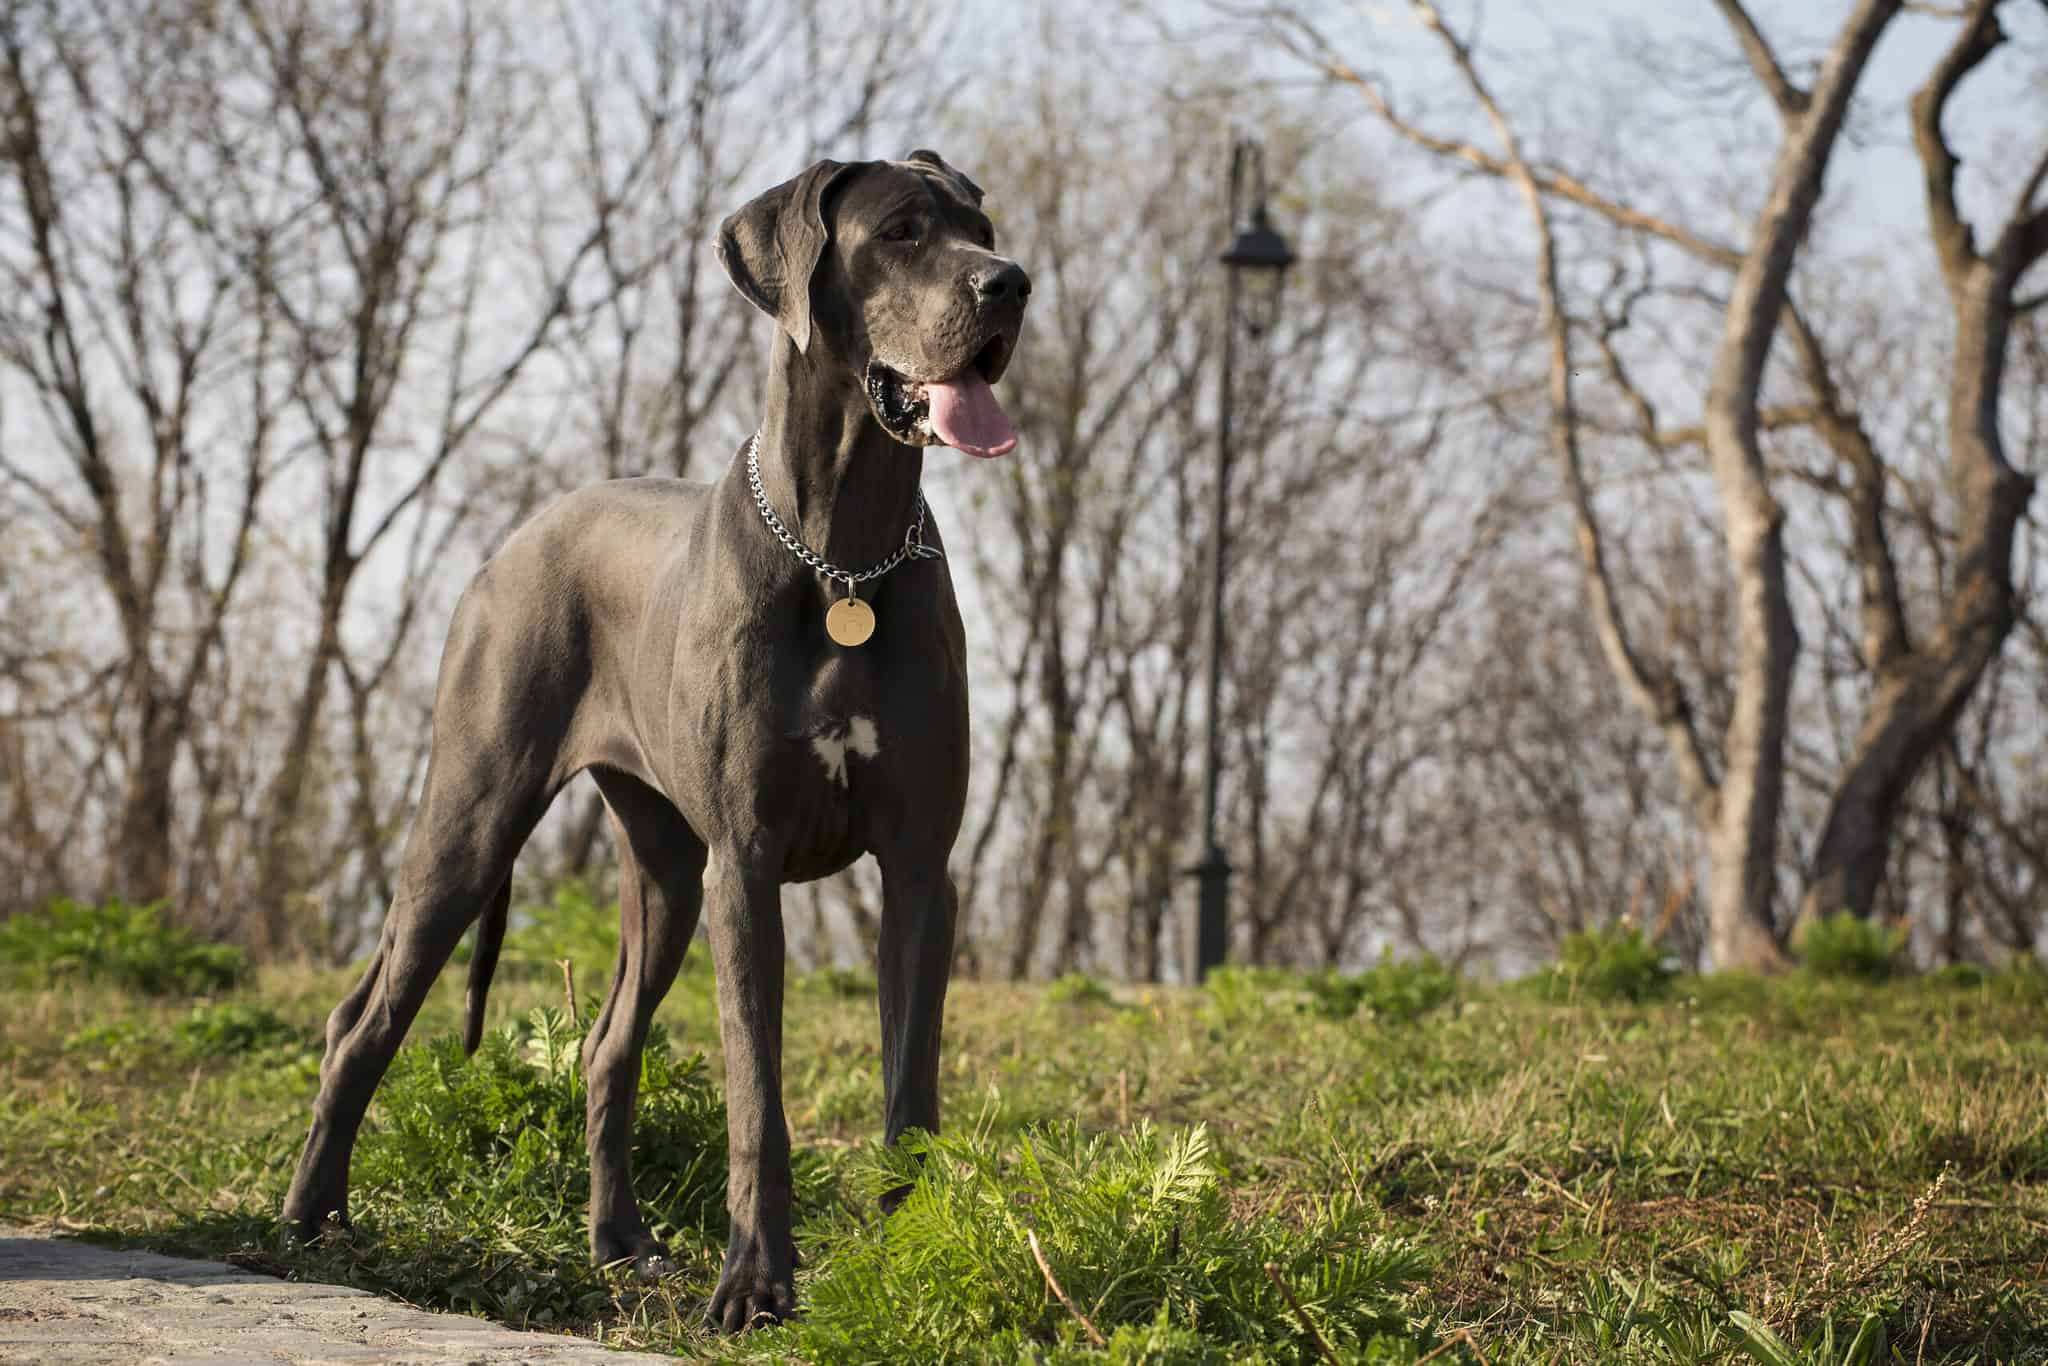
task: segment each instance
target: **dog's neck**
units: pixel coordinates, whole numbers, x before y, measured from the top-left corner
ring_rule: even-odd
[[[790,338],[778,329],[771,361],[768,391],[782,400],[770,403],[760,431],[759,460],[764,488],[772,506],[808,548],[840,568],[857,572],[880,562],[901,546],[915,515],[923,452],[892,439],[875,420],[860,380],[814,336],[809,354],[799,352]],[[791,424],[792,415],[803,415],[801,425]]]

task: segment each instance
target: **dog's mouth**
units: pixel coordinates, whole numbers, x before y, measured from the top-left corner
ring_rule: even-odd
[[[947,380],[917,380],[876,360],[868,363],[864,384],[876,419],[893,438],[908,445],[944,444],[979,458],[996,458],[1014,449],[1019,440],[1013,423],[994,395],[991,385],[1001,377],[1014,350],[1014,337],[1000,333],[988,340],[963,369]]]

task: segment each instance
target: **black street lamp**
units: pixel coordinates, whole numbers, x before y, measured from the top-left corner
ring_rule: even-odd
[[[1249,275],[1254,287],[1251,313],[1244,321],[1256,336],[1275,322],[1284,269],[1296,259],[1287,241],[1268,221],[1261,147],[1255,140],[1240,137],[1232,148],[1226,226],[1236,237],[1220,255],[1227,277],[1217,429],[1218,445],[1210,560],[1203,860],[1191,870],[1200,883],[1195,945],[1195,978],[1199,981],[1224,960],[1227,938],[1226,911],[1231,867],[1217,840],[1218,786],[1221,762],[1220,699],[1225,638],[1224,601],[1228,522],[1234,340],[1240,317],[1240,280]]]

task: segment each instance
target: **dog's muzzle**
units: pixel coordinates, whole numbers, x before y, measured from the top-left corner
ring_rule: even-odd
[[[915,446],[943,444],[980,458],[996,458],[1015,448],[1018,439],[1015,426],[994,395],[992,385],[1002,376],[1015,349],[1015,330],[999,330],[987,337],[968,363],[948,379],[918,379],[876,360],[869,362],[863,379],[875,418],[896,441]]]

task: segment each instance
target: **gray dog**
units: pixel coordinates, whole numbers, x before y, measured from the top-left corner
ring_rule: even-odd
[[[938,1124],[937,1061],[957,909],[947,863],[962,818],[969,751],[966,646],[949,574],[919,490],[923,446],[943,444],[986,458],[1009,452],[1017,434],[990,390],[1014,352],[1030,282],[1018,265],[996,254],[979,187],[924,149],[899,162],[819,163],[742,208],[723,223],[716,250],[737,289],[778,324],[760,430],[713,485],[646,477],[571,493],[521,528],[481,570],[458,603],[440,668],[430,766],[379,945],[361,980],[332,1013],[311,1130],[282,1213],[302,1238],[345,1218],[351,1148],[369,1100],[434,980],[468,926],[482,918],[469,978],[465,1043],[473,1050],[505,925],[513,859],[562,785],[591,772],[611,814],[620,860],[621,948],[610,993],[585,1044],[593,1258],[659,1273],[669,1262],[633,1197],[628,1161],[641,1052],[650,1024],[706,908],[728,1075],[731,1239],[709,1316],[727,1332],[792,1313],[791,1146],[780,1095],[784,941],[779,887],[829,875],[873,852],[884,880],[878,968],[886,1139]]]

